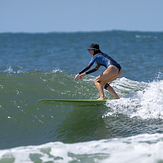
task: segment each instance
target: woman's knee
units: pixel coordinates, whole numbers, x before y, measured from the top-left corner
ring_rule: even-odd
[[[109,83],[106,83],[103,87],[107,90],[108,87],[110,87]]]
[[[95,86],[97,82],[98,82],[97,77],[94,81]]]
[[[97,84],[101,84],[101,85],[103,88],[106,84],[106,82],[100,81],[97,77],[94,81],[95,86]]]

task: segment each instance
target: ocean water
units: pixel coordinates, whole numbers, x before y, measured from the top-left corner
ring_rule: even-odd
[[[159,163],[163,162],[163,47],[163,32],[153,32],[107,31],[105,32],[88,32],[66,33],[38,33],[34,34],[26,33],[0,33],[0,163],[75,163],[79,162],[84,163],[126,163],[130,162],[135,163],[142,162],[155,163]],[[102,51],[108,54],[118,62],[123,67],[123,75],[111,84],[121,98],[115,101],[109,92],[105,91],[105,95],[108,100],[105,104],[99,105],[64,103],[47,104],[39,103],[37,99],[50,99],[54,98],[61,99],[95,99],[99,97],[99,93],[94,85],[94,80],[104,69],[100,67],[100,70],[85,77],[81,80],[75,81],[74,78],[77,73],[89,63],[91,56],[87,50],[88,46],[94,42],[99,44]]]

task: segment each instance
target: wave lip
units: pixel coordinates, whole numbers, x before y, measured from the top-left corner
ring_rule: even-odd
[[[163,109],[162,111],[163,105],[163,80],[156,80],[158,81],[154,81],[148,84],[147,87],[134,93],[131,93],[127,95],[119,100],[113,100],[108,102],[107,105],[109,108],[113,108],[111,112],[107,112],[104,116],[109,116],[114,114],[118,112],[119,113],[125,114],[132,118],[132,117],[136,117],[144,119],[159,119],[157,118],[163,119]]]

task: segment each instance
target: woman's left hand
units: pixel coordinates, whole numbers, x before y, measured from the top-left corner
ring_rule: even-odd
[[[83,73],[79,75],[79,77],[81,80],[83,76],[84,77],[86,74],[87,73]]]

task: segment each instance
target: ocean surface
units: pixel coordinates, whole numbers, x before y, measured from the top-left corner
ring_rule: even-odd
[[[96,163],[163,163],[163,32],[154,32],[106,31],[104,32],[87,32],[65,33],[0,33],[0,163]],[[92,43],[98,43],[102,51],[108,54],[118,62],[123,67],[123,75],[118,79],[112,82],[111,85],[116,91],[121,98],[115,101],[109,92],[105,91],[107,102],[101,105],[94,105],[75,103],[54,103],[44,104],[37,101],[41,99],[95,99],[99,98],[99,94],[94,84],[94,79],[105,69],[101,67],[99,71],[88,75],[81,80],[75,81],[74,78],[77,73],[89,63],[91,56],[87,50],[88,46]]]

